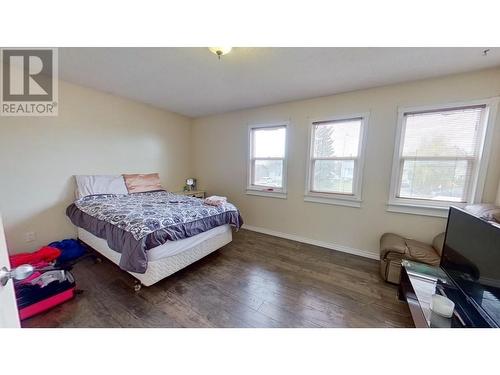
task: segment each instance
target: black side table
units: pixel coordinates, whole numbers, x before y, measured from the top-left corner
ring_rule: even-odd
[[[403,260],[402,265],[401,276],[398,295],[399,299],[407,302],[416,328],[440,328],[465,327],[465,323],[461,321],[460,316],[455,315],[451,318],[447,319],[436,314],[430,310],[431,295],[436,294],[442,294],[442,288],[447,286],[454,288],[452,282],[443,270],[439,267],[435,267],[412,261]]]

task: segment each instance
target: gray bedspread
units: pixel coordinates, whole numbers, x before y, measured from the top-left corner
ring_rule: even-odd
[[[200,199],[178,195],[164,191],[155,192],[137,193],[126,195],[94,195],[85,197],[76,201],[67,208],[66,212],[73,224],[86,230],[98,237],[106,240],[110,248],[122,254],[120,261],[120,268],[131,272],[144,273],[147,268],[147,250],[171,241],[191,237],[221,225],[229,224],[239,230],[243,222],[238,210],[234,205],[227,203],[216,207],[207,205]]]

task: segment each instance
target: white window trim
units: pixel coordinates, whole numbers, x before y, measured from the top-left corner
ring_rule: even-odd
[[[248,126],[247,149],[247,181],[246,194],[251,195],[284,199],[287,199],[287,163],[288,155],[289,121],[281,121],[281,122],[250,124]],[[252,185],[252,142],[252,130],[266,128],[277,128],[280,127],[285,127],[285,154],[283,160],[283,173],[282,188],[271,188],[263,186]]]
[[[307,162],[304,201],[309,202],[344,206],[360,208],[362,204],[362,184],[364,164],[367,135],[367,130],[370,112],[357,113],[344,115],[337,115],[314,119],[309,119],[309,130],[307,156]],[[358,148],[358,153],[356,171],[354,178],[352,195],[335,193],[319,192],[315,192],[311,190],[312,164],[312,153],[314,149],[313,141],[314,143],[313,135],[314,123],[321,122],[351,120],[357,118],[361,118],[360,137]]]
[[[481,202],[491,150],[493,134],[496,119],[497,109],[500,97],[494,97],[485,99],[426,106],[410,107],[402,107],[398,108],[398,118],[392,169],[389,200],[387,206],[387,211],[392,212],[412,214],[439,217],[447,217],[450,206],[463,207],[467,205]],[[404,114],[408,112],[420,112],[449,109],[459,107],[474,106],[477,105],[486,105],[483,121],[483,133],[481,136],[481,145],[478,154],[477,161],[468,190],[467,202],[463,203],[455,202],[426,200],[396,197],[399,184],[400,166],[400,155],[404,140],[402,136],[404,120]]]

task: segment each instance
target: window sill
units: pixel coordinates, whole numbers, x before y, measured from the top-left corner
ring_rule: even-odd
[[[250,189],[246,188],[246,194],[249,195],[277,198],[282,199],[287,199],[287,193],[282,191],[270,191],[262,190]]]
[[[304,195],[304,201],[307,202],[317,203],[324,204],[337,205],[351,207],[360,208],[362,202],[360,199],[353,197],[329,197],[309,195]]]
[[[387,206],[387,211],[390,212],[419,215],[426,216],[448,218],[449,206],[455,205],[452,203],[448,206],[437,206],[423,205],[407,204],[409,203],[390,202]]]

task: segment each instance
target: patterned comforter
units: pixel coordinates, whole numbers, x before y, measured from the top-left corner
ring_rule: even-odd
[[[73,223],[99,237],[107,240],[109,246],[114,250],[122,253],[120,266],[127,271],[145,273],[147,266],[147,250],[169,241],[190,237],[224,224],[229,224],[239,230],[243,222],[238,210],[234,205],[227,203],[217,207],[204,204],[202,199],[178,195],[164,191],[155,192],[137,193],[126,195],[94,195],[81,198],[68,207],[67,214]]]

